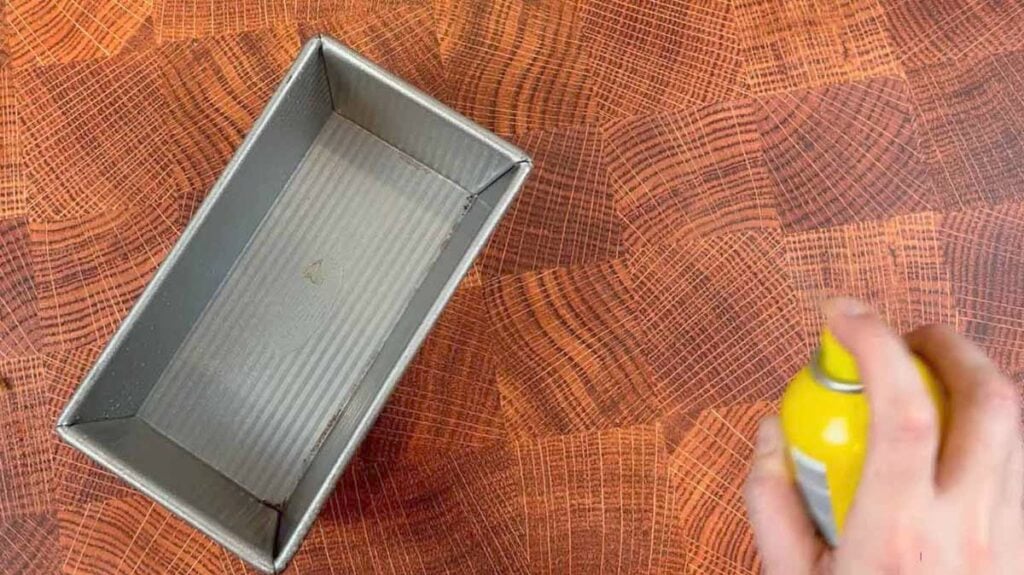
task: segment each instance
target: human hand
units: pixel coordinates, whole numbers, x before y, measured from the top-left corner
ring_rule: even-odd
[[[872,414],[866,459],[860,483],[837,548],[826,547],[806,514],[799,493],[786,467],[784,439],[777,418],[766,418],[759,431],[755,458],[744,492],[764,571],[769,575],[864,575],[868,574],[935,575],[969,574],[996,575],[1024,573],[1024,462],[1020,406],[1017,390],[979,348],[945,326],[927,326],[902,339],[894,333],[868,308],[853,300],[836,300],[828,308],[830,331],[856,357]],[[940,425],[931,401],[912,362],[911,350],[927,362],[949,395],[949,421],[944,439],[940,443]]]

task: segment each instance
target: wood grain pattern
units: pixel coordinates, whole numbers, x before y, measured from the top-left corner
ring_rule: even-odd
[[[647,421],[654,416],[650,371],[641,354],[640,327],[632,310],[629,281],[625,264],[617,261],[573,269],[531,273],[504,279],[488,284],[487,301],[494,327],[494,339],[499,361],[499,385],[510,432],[514,434],[536,436],[604,428]]]
[[[6,220],[0,219],[0,291],[3,295],[0,305],[0,359],[32,356],[38,349],[39,328],[35,285],[32,273],[32,259],[29,250],[29,236],[28,223],[24,218]]]
[[[37,292],[41,351],[69,350],[103,343],[111,335],[167,252],[178,231],[166,215],[151,209],[136,209],[122,213],[113,210],[92,216],[52,222],[33,223],[30,227],[30,251],[32,255]]]
[[[128,48],[137,49],[152,44],[152,27],[149,20],[151,0],[59,0],[46,2],[37,0],[6,0],[7,42],[12,65],[20,66],[46,65],[109,57]]]
[[[658,243],[669,243],[690,238],[753,230],[779,228],[775,185],[768,170],[758,129],[758,107],[749,99],[695,108],[627,118],[611,122],[604,126],[608,139],[607,154],[617,209],[625,221],[625,241],[634,250]]]
[[[1024,285],[1021,281],[1024,268],[1024,205],[1014,204],[1004,206],[997,210],[984,208],[945,216],[941,223],[941,233],[945,242],[957,322],[961,330],[984,345],[989,353],[1010,373],[1024,372],[1024,315],[1020,311],[1024,303]]]
[[[235,558],[206,538],[196,536],[193,529],[151,500],[140,494],[133,494],[127,497],[105,499],[100,502],[62,508],[57,514],[60,535],[59,542],[63,561],[59,568],[64,572],[90,574],[122,573],[165,574],[169,573],[226,574],[248,574],[248,569]]]
[[[773,403],[758,402],[702,411],[694,419],[693,425],[672,454],[668,464],[679,500],[678,511],[681,517],[681,538],[686,550],[686,573],[757,573],[759,569],[752,534],[743,504],[742,487],[753,452],[757,425],[762,418],[776,412]]]
[[[158,39],[162,41],[197,38],[224,34],[224,35],[267,27],[288,19],[290,15],[285,1],[240,0],[236,2],[220,2],[214,1],[188,2],[184,0],[156,0],[153,4],[154,22]]]
[[[522,511],[514,497],[521,488],[508,450],[501,446],[494,449],[484,449],[470,455],[413,468],[397,465],[379,465],[350,468],[340,482],[335,494],[325,507],[322,517],[295,560],[293,571],[305,573],[429,573],[485,571],[497,573],[526,573],[522,548]]]
[[[916,0],[880,0],[886,11],[892,40],[899,58],[904,64],[912,66],[947,61],[968,60],[972,58],[1024,47],[1024,6],[1014,2],[977,2],[969,0],[949,0],[941,2],[931,2]]]
[[[522,477],[526,551],[532,573],[558,574],[589,573],[605,570],[626,573],[648,573],[673,572],[680,554],[675,542],[675,511],[666,464],[667,458],[656,427],[631,427],[601,432],[556,437],[537,442],[516,444],[516,455]]]
[[[909,69],[908,79],[918,102],[924,129],[923,136],[930,140],[929,155],[935,185],[949,204],[959,209],[995,204],[1017,198],[1024,181],[1024,169],[1020,166],[1024,155],[1024,115],[1021,111],[1024,76],[1021,72],[1024,56],[1018,53],[996,55],[969,62],[954,61]]]
[[[799,321],[800,315],[792,285],[783,267],[783,241],[777,233],[741,233],[651,248],[631,258],[628,265],[636,289],[637,313],[646,345],[642,354],[649,361],[656,385],[653,403],[663,415],[763,399],[777,399],[786,383],[809,355]]]
[[[6,8],[7,0],[0,4],[0,69],[6,68],[10,59],[9,44],[10,46],[10,28],[8,24],[8,12]]]
[[[35,357],[8,360],[0,363],[8,388],[0,398],[0,416],[11,423],[0,428],[0,522],[17,516],[43,514],[51,508],[52,489],[50,472],[53,435],[49,429],[47,413],[48,401],[42,376],[42,363]]]
[[[279,25],[318,21],[340,14],[360,12],[369,9],[375,10],[401,4],[426,4],[421,0],[240,0],[229,2],[217,0],[151,0],[155,32],[159,42],[227,35],[269,28]]]
[[[817,333],[822,326],[822,319],[816,311],[825,299],[842,295],[857,297],[872,303],[879,312],[897,330],[908,331],[917,326],[933,323],[954,324],[952,289],[939,232],[939,218],[934,214],[925,212],[891,219],[881,223],[873,222],[791,234],[785,238],[786,268],[799,296],[807,333]]]
[[[535,158],[535,172],[414,361],[287,573],[620,573],[755,574],[759,566],[739,494],[758,420],[771,412],[788,377],[805,362],[822,321],[817,307],[823,297],[849,293],[870,300],[898,330],[944,321],[981,343],[1018,382],[1024,383],[1024,115],[1024,7],[1019,2],[964,0],[105,0],[0,0],[0,379],[0,512],[0,571],[16,573],[253,573],[238,559],[63,443],[51,431],[59,412],[188,221],[307,37],[328,33],[519,145]]]
[[[744,90],[731,2],[724,0],[591,0],[584,3],[582,38],[590,48],[592,62],[590,74],[598,116],[602,119],[629,116],[654,109],[677,108],[733,99]]]
[[[169,104],[161,92],[159,70],[162,59],[159,52],[152,51],[136,54],[120,55],[110,59],[21,69],[17,76],[20,99],[20,120],[24,137],[24,161],[35,183],[31,209],[37,218],[50,220],[71,218],[145,204],[162,204],[181,187],[180,166],[184,164],[178,157],[174,144],[176,127],[164,118]]]
[[[823,86],[830,84],[897,73],[898,69],[885,28],[885,15],[878,0],[844,0],[833,2],[770,0],[737,0],[733,6],[737,22],[737,33],[750,89],[753,93],[762,94]]]
[[[504,0],[481,2],[473,0],[451,0],[438,15],[446,19],[438,23],[441,48],[452,92],[450,103],[462,113],[502,135],[584,122],[592,112],[591,84],[586,63],[587,50],[580,39],[580,7],[577,2]]]
[[[605,158],[605,142],[600,132],[592,127],[540,132],[530,132],[514,139],[514,143],[532,156],[534,166],[531,176],[494,234],[480,260],[481,270],[488,276],[514,274],[531,270],[580,265],[613,259],[622,251],[622,224],[615,210]]]
[[[21,129],[19,123],[19,108],[17,104],[17,96],[14,71],[0,63],[0,219],[20,216],[25,214],[27,207],[27,187],[22,163],[21,142]]]
[[[295,30],[285,25],[266,30],[236,35],[202,39],[190,45],[188,50],[180,50],[180,44],[168,45],[160,63],[160,87],[175,146],[174,169],[179,170],[180,178],[174,198],[176,202],[175,225],[183,229],[284,75],[299,49],[299,39]]]
[[[876,78],[860,82],[774,96],[763,101],[761,130],[768,164],[777,183],[780,219],[787,230],[803,230],[883,218],[888,216],[940,208],[941,201],[936,196],[916,131],[916,122],[905,84],[898,78]]]
[[[0,525],[0,558],[5,569],[12,573],[59,573],[61,552],[58,546],[58,525],[51,513],[6,518]]]

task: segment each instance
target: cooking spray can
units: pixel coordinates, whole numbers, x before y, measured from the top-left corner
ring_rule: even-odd
[[[859,482],[866,452],[870,413],[854,357],[825,329],[812,361],[793,378],[786,389],[782,400],[780,417],[792,472],[802,494],[807,510],[823,536],[830,545],[836,545]],[[939,384],[923,362],[915,356],[915,363],[943,421],[945,410],[943,393]]]

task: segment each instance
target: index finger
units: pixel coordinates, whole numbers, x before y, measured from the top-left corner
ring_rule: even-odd
[[[860,379],[866,392],[871,414],[868,448],[859,490],[877,489],[889,494],[888,499],[910,490],[923,490],[930,493],[934,486],[936,460],[939,444],[939,420],[937,410],[915,366],[910,352],[901,338],[895,333],[869,308],[859,301],[842,299],[830,302],[826,308],[829,318],[829,327],[833,334],[856,359]]]

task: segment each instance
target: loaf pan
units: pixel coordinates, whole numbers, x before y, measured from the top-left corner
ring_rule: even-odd
[[[194,217],[70,401],[58,422],[58,434],[72,445],[263,572],[278,572],[286,566],[402,373],[530,171],[530,160],[520,151],[333,40],[320,35],[306,44],[283,82]]]

